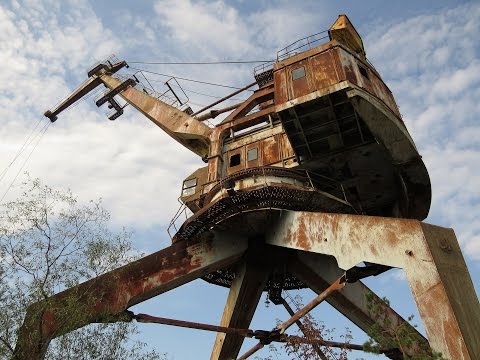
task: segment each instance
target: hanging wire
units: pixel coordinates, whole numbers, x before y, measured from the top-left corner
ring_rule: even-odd
[[[183,87],[175,84],[171,84],[171,86],[182,90],[191,93],[207,97],[218,99],[222,99],[224,97],[222,96],[218,96],[207,94]],[[143,74],[143,71],[137,71],[141,73],[152,89],[154,89],[152,84],[151,83],[151,82],[155,82],[164,84],[165,82],[161,80],[154,79],[148,78]],[[245,101],[245,99],[233,98],[228,98],[230,99],[226,99],[226,101]],[[191,101],[188,101],[191,103],[197,105]],[[203,106],[205,105],[201,105],[199,106]]]
[[[100,88],[91,92],[83,97],[74,104],[69,107],[62,112],[65,113],[71,110],[92,97],[95,97],[105,90],[103,89],[105,88]]]
[[[242,89],[239,87],[237,87],[220,84],[191,79],[180,77],[173,75],[165,74],[148,70],[132,67],[130,67],[131,69],[141,71],[152,74],[167,77],[173,77],[182,80],[192,82],[199,83],[207,85],[215,86],[233,89]],[[252,91],[253,93],[253,90],[246,90],[248,91]]]
[[[31,131],[27,137],[25,141],[14,157],[4,170],[2,172],[0,175],[0,183],[10,168],[19,156],[23,153],[24,149],[28,146],[31,141],[30,139],[34,132],[35,131],[42,120],[43,119],[39,119],[35,126]],[[34,138],[37,136],[36,134]]]
[[[188,92],[194,93],[195,94],[217,99],[221,99],[224,97],[219,96],[211,95],[195,91],[190,89],[185,88],[181,88]],[[225,100],[236,101],[245,101],[245,99],[231,98]],[[180,87],[176,85],[172,85],[175,87],[180,88]],[[156,81],[161,81],[159,80],[153,80]]]
[[[51,123],[52,122],[47,122],[41,130],[33,139],[38,136],[38,139],[34,145],[32,149],[25,160],[24,161],[21,166],[14,178],[4,193],[1,199],[0,200],[1,203],[11,188],[18,177],[18,176],[23,169],[25,165],[28,161],[34,151],[45,133],[48,129]]]
[[[15,162],[23,153],[35,139],[41,133],[40,139],[48,128],[51,122],[49,122],[33,136],[32,136],[35,132],[39,125],[44,119],[40,118],[34,127],[30,132],[26,139],[14,157],[11,161],[0,174],[0,184],[12,166]],[[71,110],[90,98],[97,95],[103,91],[103,89],[99,88],[89,94],[85,96],[67,109],[63,113]],[[5,193],[2,197],[2,201],[5,195]],[[15,178],[18,176],[18,172],[17,175]]]
[[[137,64],[158,65],[207,65],[230,64],[246,64],[261,63],[272,62],[275,60],[251,60],[249,61],[222,61],[200,62],[152,62],[132,61],[128,61],[129,64]]]

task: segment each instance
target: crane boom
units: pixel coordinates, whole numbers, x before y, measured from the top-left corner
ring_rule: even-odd
[[[184,112],[166,103],[135,88],[130,86],[119,93],[121,97],[177,141],[201,157],[208,155],[210,128],[206,125]],[[118,79],[108,74],[103,74],[99,76],[104,85],[113,91],[123,83]]]
[[[89,78],[58,105],[54,108],[44,113],[52,122],[56,121],[58,114],[65,110],[101,84],[110,89],[95,103],[100,106],[108,102],[109,108],[113,108],[117,111],[109,117],[112,121],[123,113],[123,109],[114,98],[117,94],[158,126],[174,139],[199,156],[204,157],[208,156],[210,128],[206,125],[184,112],[134,87],[136,82],[133,78],[123,81],[111,75],[127,64],[123,61],[113,64],[109,63],[101,64],[88,72]]]

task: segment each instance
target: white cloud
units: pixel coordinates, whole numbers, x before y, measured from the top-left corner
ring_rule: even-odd
[[[169,30],[168,34],[172,37],[173,41],[180,47],[187,46],[190,54],[206,56],[211,55],[218,56],[219,52],[225,55],[241,56],[251,48],[252,44],[248,41],[249,37],[249,30],[238,11],[234,7],[227,5],[224,1],[197,2],[193,2],[189,0],[163,0],[156,3],[154,8],[156,12],[160,17],[162,25]]]
[[[201,161],[195,162],[191,154],[165,135],[162,131],[127,107],[125,115],[115,123],[109,123],[102,111],[82,103],[70,111],[60,115],[58,121],[51,126],[31,156],[25,168],[35,177],[39,177],[52,186],[69,187],[84,200],[101,197],[112,212],[115,223],[130,226],[148,227],[153,224],[166,223],[178,206],[177,200],[180,190],[181,179],[197,166],[204,165]],[[15,155],[32,127],[38,120],[43,118],[42,124],[37,131],[48,121],[42,114],[47,109],[52,107],[86,77],[86,71],[94,59],[100,60],[99,56],[121,50],[122,41],[113,34],[92,11],[88,4],[80,2],[64,3],[36,2],[13,2],[10,6],[0,5],[0,54],[3,67],[0,77],[1,152],[0,167],[2,171]],[[33,147],[35,140],[17,161],[0,184],[0,198],[8,187]],[[174,163],[168,157],[174,150],[177,155]]]

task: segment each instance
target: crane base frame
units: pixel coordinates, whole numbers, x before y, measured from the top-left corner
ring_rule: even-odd
[[[166,248],[30,306],[20,331],[14,355],[16,359],[43,359],[51,339],[94,322],[131,321],[127,308],[222,268],[236,267],[236,277],[232,283],[220,325],[235,328],[248,328],[272,268],[283,262],[289,271],[319,294],[346,270],[364,262],[402,268],[405,272],[425,328],[431,348],[448,359],[471,360],[480,359],[480,305],[469,273],[453,230],[413,220],[342,214],[282,211],[273,226],[267,229],[262,239],[249,239],[243,236],[212,230],[189,240],[177,242]],[[365,332],[377,319],[371,314],[366,297],[369,293],[380,304],[380,299],[360,280],[333,294],[326,300]],[[212,360],[237,358],[244,338],[239,334],[218,333],[211,355]],[[393,335],[396,326],[408,323],[384,303],[384,314],[389,320],[384,331]],[[413,344],[406,352],[415,352],[420,344]],[[274,254],[271,261],[265,261],[265,254]],[[71,310],[72,302],[76,305],[74,317]],[[427,341],[419,334],[419,343]]]

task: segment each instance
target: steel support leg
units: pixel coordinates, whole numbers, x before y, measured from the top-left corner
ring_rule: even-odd
[[[21,328],[15,352],[15,360],[32,360],[43,359],[49,343],[53,338],[93,322],[129,321],[131,319],[125,309],[221,268],[227,267],[239,260],[247,248],[247,240],[230,236],[209,234],[208,238],[177,242],[169,247],[74,287],[55,295],[44,301],[34,304],[29,307],[23,324]]]
[[[400,326],[408,326],[411,332],[417,334],[418,344],[413,344],[406,350],[408,355],[412,356],[417,354],[428,345],[427,340],[412,326],[397,313],[387,305],[365,285],[360,281],[348,284],[341,292],[336,292],[326,299],[327,302],[365,332],[369,330],[375,322],[368,308],[367,296],[372,296],[372,303],[381,304],[383,315],[389,320],[384,323],[389,325],[383,329],[384,333],[394,336],[394,331]],[[301,252],[298,256],[298,260],[293,262],[289,266],[289,271],[314,291],[319,294],[332,282],[341,275],[344,271],[338,268],[337,264],[334,258],[330,256],[318,254]],[[394,354],[386,355],[393,359],[399,358]]]
[[[263,290],[268,279],[270,272],[268,267],[243,261],[238,267],[235,278],[231,286],[220,324],[221,326],[246,329],[249,327]],[[236,359],[244,340],[243,336],[232,334],[218,333],[215,342],[210,359],[213,360],[225,360]]]
[[[276,226],[267,236],[267,243],[279,246],[334,256],[342,269],[348,269],[363,261],[395,267],[404,268],[428,336],[431,347],[449,359],[468,360],[480,359],[480,305],[458,243],[453,230],[427,224],[414,220],[351,215],[298,212],[284,212]]]

